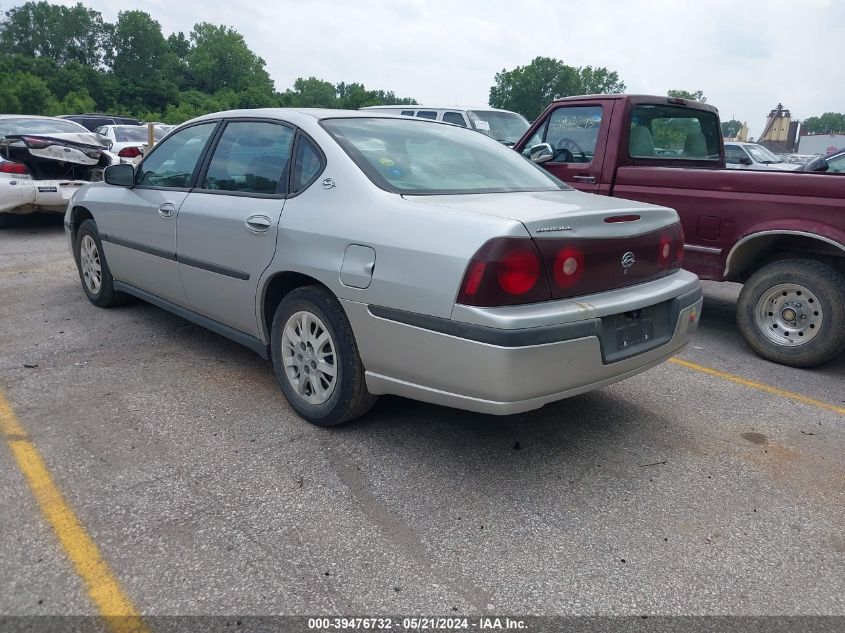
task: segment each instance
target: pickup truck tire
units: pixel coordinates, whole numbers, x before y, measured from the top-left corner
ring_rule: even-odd
[[[740,294],[737,307],[737,323],[744,337],[757,354],[773,362],[796,367],[813,367],[829,361],[845,350],[845,277],[831,267],[819,261],[802,259],[791,259],[771,263],[754,272],[744,286]]]
[[[95,221],[88,219],[83,222],[78,229],[74,249],[74,253],[83,289],[89,300],[96,306],[105,308],[123,305],[129,301],[129,295],[114,290],[114,281],[107,263]]]
[[[350,324],[342,307],[333,295],[322,287],[314,285],[297,288],[284,297],[277,308],[272,324],[271,339],[271,355],[277,379],[286,398],[294,410],[307,421],[321,427],[335,426],[364,415],[375,404],[377,397],[368,392],[365,381],[365,373]]]

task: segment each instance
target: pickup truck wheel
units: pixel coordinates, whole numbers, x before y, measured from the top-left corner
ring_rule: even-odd
[[[276,311],[272,324],[271,349],[273,363],[278,382],[287,400],[300,416],[312,424],[324,427],[336,426],[365,414],[378,399],[367,391],[363,367],[351,327],[343,309],[331,294],[319,286],[306,286],[293,291],[284,297]]]
[[[77,232],[74,253],[83,289],[90,302],[99,307],[111,307],[125,304],[130,296],[114,290],[114,281],[106,261],[102,245],[95,222],[91,219],[83,221]]]
[[[831,360],[845,349],[845,278],[830,266],[814,260],[783,260],[763,267],[753,274],[743,287],[738,301],[737,312],[738,326],[749,345],[761,356],[774,362],[797,367],[812,367]]]

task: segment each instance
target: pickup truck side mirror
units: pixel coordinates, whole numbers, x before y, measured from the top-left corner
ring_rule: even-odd
[[[802,167],[799,171],[810,172],[825,172],[829,170],[829,165],[825,157],[820,156],[815,158]]]
[[[753,164],[751,159],[746,156],[739,158],[739,164],[749,166]]]
[[[541,143],[531,147],[528,156],[531,161],[537,164],[541,164],[550,160],[554,157],[554,151],[549,143]]]
[[[107,184],[125,187],[132,187],[135,183],[135,170],[133,165],[127,164],[117,164],[106,167],[104,174],[104,180]]]

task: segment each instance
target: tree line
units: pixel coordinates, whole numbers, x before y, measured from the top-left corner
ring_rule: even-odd
[[[414,104],[414,99],[398,97],[391,91],[367,89],[362,83],[332,83],[312,77],[297,79],[293,87],[279,93],[266,70],[266,61],[251,51],[241,34],[229,27],[205,22],[196,24],[188,34],[180,32],[164,36],[159,22],[141,10],[120,11],[116,23],[106,22],[100,13],[79,3],[71,7],[32,1],[6,11],[0,25],[0,112],[51,115],[99,111],[173,123],[209,112],[237,108],[292,106],[303,107],[353,108],[389,103]]]

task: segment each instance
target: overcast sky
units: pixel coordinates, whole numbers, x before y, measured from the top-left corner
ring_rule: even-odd
[[[230,25],[243,34],[250,48],[263,58],[279,92],[289,87],[298,76],[314,76],[332,82],[362,82],[369,88],[384,89],[425,102],[473,105],[486,104],[496,71],[526,64],[537,55],[555,57],[573,66],[604,66],[619,72],[629,92],[664,94],[669,89],[703,90],[709,102],[719,108],[723,121],[732,117],[747,121],[753,136],[761,133],[766,114],[781,101],[799,119],[829,111],[845,112],[845,70],[842,65],[845,36],[845,0],[495,0],[201,0],[135,0],[131,3],[112,0],[84,0],[84,4],[100,10],[108,21],[115,21],[118,11],[134,8],[145,10],[160,22],[166,35],[179,29],[187,34],[198,20]]]

